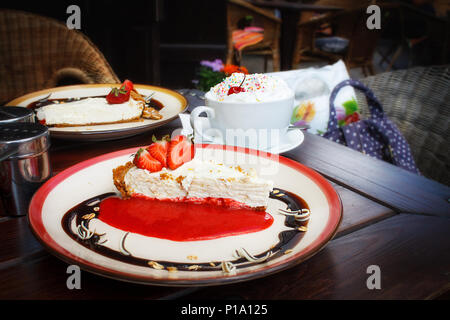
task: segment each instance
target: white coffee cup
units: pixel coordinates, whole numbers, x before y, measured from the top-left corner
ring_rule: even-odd
[[[220,135],[225,144],[237,145],[259,149],[264,144],[268,147],[275,145],[286,135],[292,114],[294,105],[294,93],[286,95],[286,97],[275,100],[264,102],[219,101],[213,98],[209,91],[205,96],[205,106],[200,106],[194,109],[191,113],[190,120],[195,133],[196,138],[200,137],[202,141],[207,142],[217,141],[218,136]],[[256,133],[258,146],[253,142],[248,142],[244,145],[228,140],[233,139],[237,136],[254,136]],[[207,118],[199,116],[203,113],[207,114]]]

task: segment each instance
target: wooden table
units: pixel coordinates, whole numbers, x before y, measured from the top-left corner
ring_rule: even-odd
[[[306,134],[304,144],[284,155],[316,170],[327,178],[341,196],[344,209],[344,217],[336,236],[323,250],[305,262],[288,270],[257,280],[217,287],[191,288],[156,287],[139,285],[116,281],[82,271],[82,290],[68,290],[66,286],[67,274],[67,264],[50,255],[35,239],[29,229],[26,217],[14,218],[0,217],[0,299],[107,299],[111,298],[134,299],[240,299],[430,299],[450,297],[450,188],[367,156],[315,135]],[[150,144],[152,134],[161,135],[181,126],[177,119],[163,128],[134,137],[121,140],[97,143],[60,141],[54,140],[50,155],[55,174],[85,159],[116,150]],[[367,268],[372,265],[379,266],[381,271],[381,289],[369,290],[366,285],[368,277]],[[192,107],[203,103],[195,95],[196,91],[183,90]]]
[[[250,0],[249,2],[257,6],[272,9],[278,9],[281,14],[282,23],[281,28],[280,51],[280,66],[281,70],[291,70],[294,51],[297,35],[297,27],[302,11],[319,12],[330,12],[342,10],[342,8],[334,6],[322,5],[306,4],[301,1],[290,1],[274,0],[270,1],[258,0]]]

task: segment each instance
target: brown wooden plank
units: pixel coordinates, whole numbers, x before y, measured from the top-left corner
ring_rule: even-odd
[[[448,235],[450,228],[450,219],[420,215],[400,214],[330,242],[325,249],[308,261],[286,271],[261,279],[234,285],[206,288],[188,296],[187,299],[208,299],[238,297],[249,299],[414,299],[437,298],[450,289],[450,239]],[[369,290],[365,284],[369,276],[366,268],[371,265],[378,265],[381,270],[381,290]]]
[[[305,140],[301,146],[283,155],[300,162],[316,170],[331,180],[382,204],[393,208],[400,212],[406,212],[444,216],[450,217],[450,188],[432,180],[417,175],[390,164],[370,157],[346,147],[318,136],[306,133]]]
[[[396,213],[391,209],[381,205],[354,192],[342,186],[340,186],[334,183],[331,183],[338,193],[341,199],[343,206],[343,218],[338,230],[336,237],[339,237],[364,227],[368,225],[395,215]]]
[[[38,242],[32,234],[28,225],[27,218],[25,217],[17,217],[13,218],[8,218],[0,221],[0,270],[9,266],[23,263],[29,259],[41,255],[45,255],[46,253],[43,248]]]
[[[84,271],[81,272],[81,290],[68,290],[66,282],[70,274],[67,274],[67,264],[51,256],[46,256],[30,262],[5,269],[1,271],[0,292],[0,300],[18,299],[22,300],[33,299],[46,300],[71,299],[167,299],[179,297],[185,294],[190,293],[196,288],[181,288],[167,287],[147,286],[123,282],[98,276]]]

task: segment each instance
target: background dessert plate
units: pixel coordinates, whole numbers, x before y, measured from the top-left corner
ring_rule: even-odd
[[[273,180],[275,186],[266,211],[273,217],[273,224],[264,230],[219,238],[214,238],[198,241],[178,241],[155,238],[117,229],[97,219],[99,199],[106,197],[112,193],[118,194],[112,179],[112,169],[128,161],[138,148],[124,150],[108,154],[82,162],[58,174],[41,187],[32,199],[29,210],[30,227],[37,238],[50,252],[68,263],[78,265],[83,269],[104,276],[124,281],[146,284],[173,286],[190,286],[217,285],[248,280],[266,276],[289,268],[311,257],[326,245],[335,234],[342,218],[342,206],[337,192],[322,176],[307,167],[286,158],[253,150],[219,145],[197,145],[196,156],[230,165],[240,165],[243,169],[254,168],[261,177]],[[306,227],[298,227],[297,219],[286,213],[288,208],[295,209],[296,205],[309,208],[309,221]],[[79,220],[80,212],[86,220]]]
[[[136,135],[163,125],[173,120],[187,108],[187,100],[180,94],[174,91],[161,87],[146,85],[133,85],[141,95],[147,96],[154,92],[153,98],[162,103],[164,107],[159,113],[164,117],[159,120],[144,119],[140,121],[122,123],[99,125],[67,127],[50,127],[51,137],[74,140],[93,140],[97,141],[117,139]],[[7,104],[7,106],[16,106],[27,107],[32,103],[44,98],[51,94],[50,99],[78,98],[80,97],[105,96],[110,92],[112,87],[117,87],[121,84],[87,84],[85,85],[78,85],[61,87],[48,89],[31,93],[15,99]]]

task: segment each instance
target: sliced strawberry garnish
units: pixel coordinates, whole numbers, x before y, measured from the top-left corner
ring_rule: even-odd
[[[135,155],[133,162],[134,163],[136,167],[147,170],[151,172],[157,172],[161,170],[162,170],[162,164],[157,160],[151,156],[149,152],[145,149],[142,148],[138,150],[138,151]]]
[[[151,156],[157,160],[161,163],[163,167],[167,167],[167,157],[169,146],[169,141],[170,139],[168,135],[164,136],[161,140],[157,140],[155,136],[153,136],[153,142],[147,149]]]
[[[172,140],[169,141],[174,141],[179,142],[188,140],[187,139],[187,137],[183,135],[178,135],[176,136],[170,139]]]
[[[170,141],[168,153],[167,158],[167,163],[170,169],[174,170],[179,167],[183,164],[192,160],[195,152],[194,145],[191,141],[184,136],[176,136]]]

